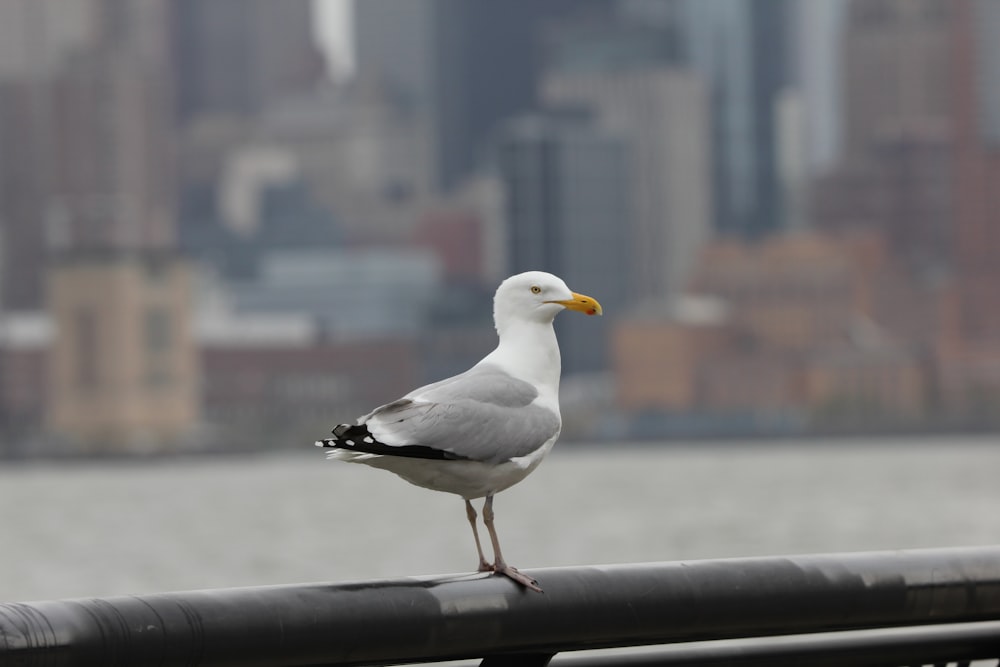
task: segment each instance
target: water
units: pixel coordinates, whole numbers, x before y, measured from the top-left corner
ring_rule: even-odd
[[[6,464],[0,471],[0,600],[15,601],[234,586],[349,580],[470,571],[476,556],[460,499],[414,487],[383,471],[323,460],[321,452],[304,450],[301,454],[125,462]],[[521,567],[992,544],[1000,543],[1000,444],[993,439],[953,438],[910,441],[856,440],[770,444],[743,443],[646,446],[561,444],[529,479],[496,497],[497,525],[507,560]]]

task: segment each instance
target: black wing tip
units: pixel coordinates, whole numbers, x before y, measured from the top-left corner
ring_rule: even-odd
[[[365,424],[340,424],[332,430],[333,437],[316,441],[315,446],[325,448],[338,448],[357,452],[375,454],[385,456],[390,456],[436,460],[465,460],[465,458],[448,451],[420,445],[389,446],[377,440],[371,433]]]
[[[369,450],[371,445],[382,446],[372,435],[366,426],[362,424],[339,424],[332,431],[333,437],[316,441],[316,446],[328,448],[341,448],[364,452]]]
[[[366,436],[372,436],[366,425],[362,424],[338,424],[331,432],[336,438],[345,439],[362,438]]]

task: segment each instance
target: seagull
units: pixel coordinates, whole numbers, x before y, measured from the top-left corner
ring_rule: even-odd
[[[553,320],[563,309],[601,316],[603,307],[593,298],[571,291],[562,279],[547,272],[531,271],[509,277],[500,284],[494,298],[494,321],[499,340],[496,348],[466,372],[417,389],[360,417],[355,424],[337,424],[332,437],[316,441],[316,446],[332,449],[326,457],[388,470],[414,485],[462,496],[479,558],[478,571],[503,575],[529,589],[542,592],[537,582],[505,562],[494,525],[493,499],[496,494],[521,481],[537,467],[556,442],[562,428],[558,397],[561,365],[559,347],[553,327]],[[482,512],[494,554],[493,564],[486,560],[479,537],[476,511],[470,501],[485,497]]]

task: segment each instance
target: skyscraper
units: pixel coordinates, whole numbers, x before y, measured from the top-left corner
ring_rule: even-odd
[[[4,306],[38,311],[45,305],[57,325],[49,357],[47,424],[54,432],[101,447],[130,444],[137,436],[168,440],[190,429],[197,417],[198,363],[190,331],[190,273],[173,253],[175,231],[173,86],[170,73],[169,0],[32,0],[13,15],[20,23],[2,28],[24,31],[22,63],[10,54],[0,70],[10,73],[0,98],[0,218],[4,234]]]
[[[805,111],[804,143],[807,172],[812,175],[828,170],[833,166],[839,154],[843,128],[841,121],[842,86],[839,77],[842,39],[846,10],[849,0],[815,0],[796,5],[794,37],[794,59],[797,63],[796,77],[801,88]]]
[[[826,227],[872,227],[887,235],[895,253],[918,271],[939,270],[950,261],[953,185],[951,155],[954,122],[952,16],[949,3],[896,0],[853,0],[847,5],[842,43],[842,67],[844,130],[840,162],[814,190],[814,211],[817,224]]]
[[[313,36],[313,2],[307,0],[172,0],[173,67],[176,76],[177,108],[183,120],[201,113],[255,114],[284,96],[310,92],[325,73],[324,61]]]
[[[962,333],[967,342],[977,345],[990,344],[1000,358],[1000,208],[997,204],[997,184],[1000,180],[1000,50],[996,42],[996,31],[1000,26],[1000,4],[980,0],[962,0],[953,5],[955,58],[949,79],[955,83],[955,214],[953,240],[954,269],[958,284]],[[1000,373],[995,373],[991,381],[995,389],[1000,386]],[[990,364],[980,364],[979,372],[985,374]]]
[[[952,111],[951,90],[947,84],[951,65],[950,2],[909,2],[905,0],[852,0],[848,6],[843,46],[843,59],[845,130],[844,145],[848,159],[867,152],[879,142],[903,132],[915,133],[940,130],[949,124]]]
[[[621,70],[600,67],[552,71],[543,81],[543,99],[549,107],[574,106],[591,110],[597,125],[604,131],[623,140],[627,147],[626,159],[629,167],[628,196],[633,206],[632,225],[627,234],[630,261],[626,270],[630,293],[635,299],[667,300],[680,293],[710,231],[712,215],[708,101],[702,80],[688,72],[648,62],[644,67]]]
[[[416,105],[426,116],[432,137],[434,183],[441,189],[452,188],[484,158],[489,138],[503,120],[534,108],[537,82],[541,69],[539,46],[540,28],[547,19],[601,4],[592,0],[506,0],[502,2],[475,0],[367,0],[355,4],[355,27],[358,75],[376,77],[396,92],[402,104]]]
[[[792,60],[789,56],[789,26],[792,8],[785,0],[681,0],[678,22],[682,45],[682,58],[709,82],[711,105],[715,228],[720,232],[756,238],[783,226],[782,195],[779,188],[777,126],[778,108],[782,93],[792,80]]]
[[[556,115],[519,117],[505,126],[496,145],[498,165],[505,192],[509,247],[509,273],[542,269],[558,274],[571,285],[600,285],[600,292],[605,301],[624,305],[629,297],[628,246],[633,223],[630,194],[628,148],[625,142],[583,119]],[[587,327],[571,327],[560,333],[564,370],[568,373],[606,369],[610,317]]]
[[[42,304],[45,257],[51,248],[74,246],[133,248],[163,247],[171,245],[174,232],[172,122],[170,115],[172,91],[168,68],[167,3],[162,0],[133,3],[104,0],[42,0],[18,3],[4,3],[0,32],[18,34],[19,49],[8,45],[0,50],[0,87],[0,221],[5,239],[4,290],[0,304],[17,309],[37,308]]]

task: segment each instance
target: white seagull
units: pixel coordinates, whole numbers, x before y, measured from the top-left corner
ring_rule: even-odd
[[[332,448],[328,458],[383,468],[418,486],[459,495],[464,499],[479,558],[478,571],[499,573],[533,590],[542,592],[536,581],[504,562],[494,525],[493,496],[522,480],[539,465],[559,437],[561,422],[558,395],[561,368],[560,353],[553,326],[554,317],[566,309],[599,316],[603,311],[596,299],[570,291],[562,279],[546,272],[532,271],[510,277],[501,283],[494,297],[494,320],[499,339],[496,349],[464,373],[417,389],[359,418],[356,423],[335,426],[332,437],[316,442],[317,447]],[[483,519],[492,543],[494,561],[491,565],[484,556],[477,528],[477,514],[470,501],[484,496]]]

